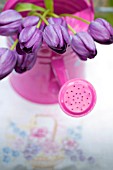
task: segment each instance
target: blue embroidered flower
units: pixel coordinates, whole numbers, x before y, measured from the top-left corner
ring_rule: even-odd
[[[12,159],[8,156],[6,154],[3,158],[3,162],[5,163],[9,163],[11,160]]]
[[[16,124],[13,122],[11,122],[10,125],[14,133],[15,133],[22,137],[22,138],[27,136],[27,133],[24,131],[18,128]]]
[[[81,139],[82,135],[81,137],[80,130],[81,130],[80,127],[75,129],[77,130],[76,131],[70,128],[67,130],[67,135],[76,140],[77,140]]]
[[[68,130],[67,128],[67,132],[69,135],[73,135],[74,134],[74,130],[70,128]]]
[[[22,131],[18,134],[22,137],[26,137],[27,135],[25,131]]]
[[[1,150],[3,150],[3,153],[8,154],[12,153],[11,152],[11,149],[9,147],[5,147]]]
[[[20,153],[18,152],[20,151],[14,150],[8,147],[4,147],[2,150],[3,154],[3,162],[5,163],[9,163],[15,158],[19,157]]]
[[[15,157],[19,157],[20,153],[18,151],[14,150],[12,152],[12,156]]]

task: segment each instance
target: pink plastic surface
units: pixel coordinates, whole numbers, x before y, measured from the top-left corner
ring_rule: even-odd
[[[33,69],[21,75],[16,73],[13,73],[10,79],[13,87],[16,91],[18,93],[25,98],[33,102],[45,104],[55,103],[58,102],[58,95],[60,88],[57,78],[54,74],[52,69],[51,62],[52,58],[57,57],[63,57],[64,59],[65,67],[68,72],[69,78],[69,79],[76,78],[83,78],[84,76],[84,65],[73,52],[69,47],[64,55],[59,55],[55,53],[44,44],[43,45],[43,46],[37,55],[37,61]],[[70,0],[72,1],[64,0],[55,0],[55,12],[58,13],[73,13],[87,19],[87,20],[91,21],[94,17],[94,13],[92,5],[85,0],[77,1],[79,0]],[[4,10],[12,8],[14,8],[17,3],[20,2],[30,2],[43,6],[43,0],[13,0],[9,0],[6,4],[4,8]],[[82,30],[86,30],[88,26],[85,24],[70,18],[66,17],[67,22],[76,29],[76,31]],[[8,41],[9,47],[12,43],[12,40],[9,36]]]
[[[61,86],[68,80],[69,80],[68,70],[66,68],[64,64],[64,61],[62,57],[60,58],[53,58],[51,63],[52,67],[54,73],[56,78],[57,78],[58,81]]]
[[[94,108],[96,101],[96,92],[93,86],[88,82],[84,80],[80,79],[74,79],[65,83],[62,87],[59,94],[59,102],[61,107],[64,112],[70,116],[75,117],[79,117],[84,116],[90,112]]]

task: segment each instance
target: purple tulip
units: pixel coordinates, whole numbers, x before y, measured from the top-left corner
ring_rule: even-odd
[[[72,37],[71,44],[71,46],[74,51],[78,56],[81,60],[87,60],[87,58],[91,59],[95,57],[97,54],[97,52],[95,44],[93,38],[86,32],[80,32],[78,33]]]
[[[23,31],[21,30],[24,29],[25,27],[32,26],[36,26],[37,25],[39,21],[39,17],[35,16],[28,16],[24,18],[21,25],[19,29],[19,32]]]
[[[48,20],[49,23],[52,24],[56,24],[56,23],[66,28],[67,30],[68,28],[66,21],[62,18],[56,18],[50,17]]]
[[[113,42],[113,28],[106,20],[100,18],[96,19],[94,22],[93,20],[89,26],[88,31],[95,41],[101,44],[112,44]]]
[[[5,10],[7,11],[3,11],[0,15],[0,35],[7,36],[13,35],[17,33],[18,33],[19,28],[22,22],[22,17],[19,13],[14,10]]]
[[[22,25],[24,28],[30,26],[36,26],[38,23],[40,19],[38,18],[40,17],[34,16],[28,16],[25,18],[24,19],[22,23]]]
[[[66,28],[62,26],[57,24],[55,24],[51,25],[46,26],[46,29],[45,27],[43,34],[43,38],[44,40],[51,49],[60,54],[64,54],[62,53],[66,52],[67,45],[70,43],[70,37],[68,32]]]
[[[0,80],[7,76],[7,75],[11,73],[15,66],[17,59],[17,58],[14,51],[12,51],[6,48],[0,48]]]
[[[37,28],[35,27],[37,26],[27,26],[29,27],[25,27],[20,33],[19,38],[19,43],[18,48],[20,48],[20,52],[22,49],[23,52],[28,53],[32,53],[40,49],[40,48],[42,44],[42,31]],[[19,51],[18,49],[17,52]],[[22,53],[18,53],[20,54]]]
[[[30,54],[18,55],[17,53],[17,62],[15,66],[15,71],[19,73],[21,73],[25,72],[29,70],[33,67],[36,62],[37,57],[36,53],[32,53]]]

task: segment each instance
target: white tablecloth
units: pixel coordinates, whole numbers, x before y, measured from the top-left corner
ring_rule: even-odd
[[[36,104],[31,103],[22,98],[14,91],[10,85],[8,77],[0,82],[0,170],[60,170],[113,170],[113,45],[107,46],[103,46],[97,44],[98,54],[94,60],[89,60],[85,62],[86,68],[86,80],[90,81],[94,86],[97,92],[97,103],[92,113],[82,118],[78,119],[71,118],[65,115],[60,109],[58,105],[54,105],[44,106]],[[0,47],[6,46],[5,38],[0,37]]]

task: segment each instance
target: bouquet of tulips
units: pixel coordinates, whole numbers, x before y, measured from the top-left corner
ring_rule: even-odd
[[[14,70],[18,73],[22,73],[26,71],[31,69],[34,65],[37,59],[37,53],[41,47],[43,42],[47,44],[49,48],[57,53],[61,54],[65,53],[68,46],[70,46],[80,59],[85,61],[88,59],[93,59],[97,54],[96,46],[95,41],[101,44],[113,44],[113,29],[111,25],[105,20],[101,18],[95,19],[94,21],[90,22],[84,19],[71,14],[62,14],[58,15],[54,13],[53,4],[53,0],[45,0],[46,8],[43,8],[30,3],[19,3],[14,10],[12,9],[4,11],[0,13],[0,35],[5,36],[11,36],[16,35],[16,39],[15,39],[14,43],[10,49],[6,48],[0,48],[0,79],[2,79],[8,75]],[[77,32],[66,22],[64,18],[66,16],[77,19],[82,21],[89,25],[87,32]],[[19,13],[25,11],[29,11],[26,17],[21,17],[23,16]]]

